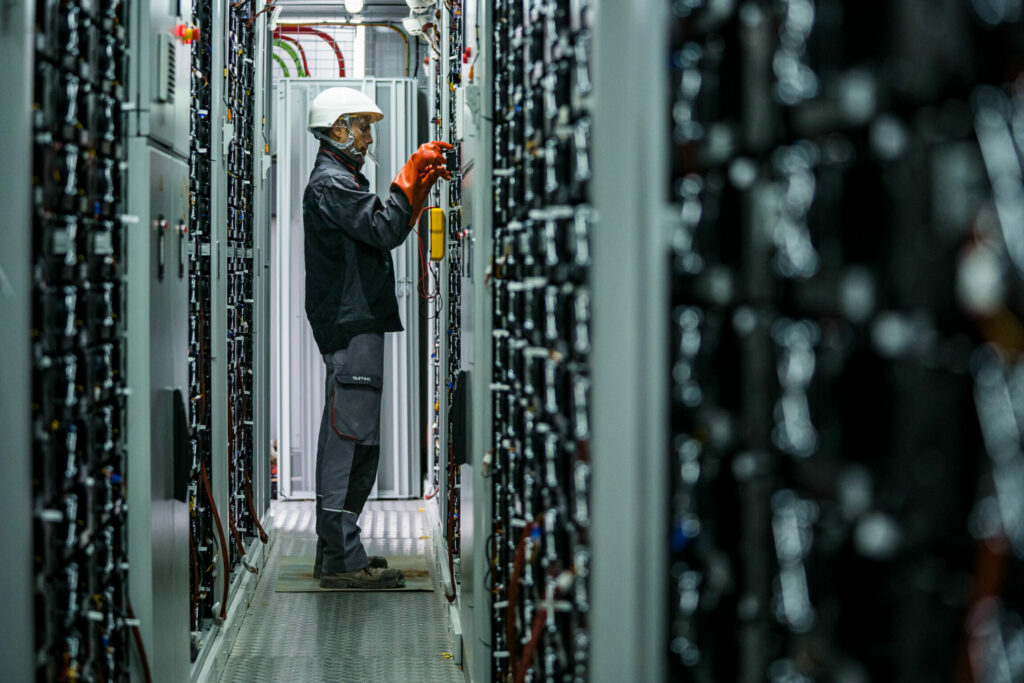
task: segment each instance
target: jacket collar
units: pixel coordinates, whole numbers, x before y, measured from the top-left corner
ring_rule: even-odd
[[[342,154],[331,150],[324,146],[319,147],[319,154],[326,155],[349,170],[354,174],[361,175],[360,165],[357,164]]]

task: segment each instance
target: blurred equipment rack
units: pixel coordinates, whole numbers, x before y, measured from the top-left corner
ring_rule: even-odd
[[[590,206],[590,45],[592,18],[590,3],[534,3],[500,2],[494,4],[492,20],[494,126],[493,139],[494,225],[492,267],[492,473],[493,519],[487,546],[489,573],[484,585],[491,593],[491,675],[494,680],[588,680],[590,676],[589,572],[590,482],[590,240],[595,215]]]
[[[674,145],[670,189],[678,216],[671,248],[670,456],[665,471],[670,484],[667,659],[668,679],[685,681],[980,680],[1021,678],[1020,557],[1010,549],[1020,524],[1005,503],[1024,494],[1024,481],[1005,470],[1024,462],[996,443],[1021,438],[1020,397],[1012,388],[1021,337],[1006,330],[1019,327],[1021,274],[1004,209],[1011,175],[1020,195],[1020,147],[1005,134],[1022,121],[1017,79],[1024,50],[1018,19],[980,3],[950,2],[928,7],[909,0],[871,5],[831,0],[788,0],[776,3],[671,2],[670,103],[667,131]]]
[[[130,607],[127,598],[127,529],[125,429],[126,361],[123,214],[125,141],[121,111],[126,98],[127,68],[125,54],[128,2],[78,3],[39,2],[36,15],[32,177],[34,286],[32,319],[33,385],[32,389],[36,676],[38,680],[129,680]]]

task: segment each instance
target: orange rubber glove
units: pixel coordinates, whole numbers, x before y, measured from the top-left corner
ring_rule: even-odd
[[[433,141],[424,144],[412,155],[396,176],[392,184],[398,187],[405,194],[412,208],[411,224],[417,219],[426,197],[430,189],[438,177],[450,178],[450,174],[445,167],[446,161],[443,151],[447,149],[452,149],[452,145],[443,141]]]

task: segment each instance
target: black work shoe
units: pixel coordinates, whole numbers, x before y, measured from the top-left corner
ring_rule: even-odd
[[[356,571],[341,573],[322,573],[319,587],[327,589],[338,589],[343,588],[366,589],[372,590],[376,589],[397,588],[404,587],[405,583],[404,578],[400,570],[394,569],[387,569],[367,567]]]
[[[386,558],[382,556],[372,556],[368,556],[368,566],[371,568],[388,568],[388,564]],[[322,557],[314,562],[313,578],[317,579],[321,578],[322,568]]]

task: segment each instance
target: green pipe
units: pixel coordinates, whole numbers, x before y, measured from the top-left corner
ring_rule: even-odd
[[[294,63],[299,77],[308,77],[308,75],[304,72],[297,52],[293,46],[280,39],[274,39],[274,45],[286,51],[291,57]]]
[[[284,77],[290,77],[290,73],[286,65],[283,61],[278,54],[272,54],[273,59],[276,61],[281,68],[283,72]]]

